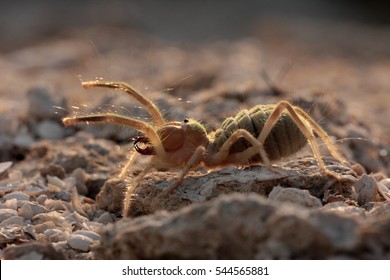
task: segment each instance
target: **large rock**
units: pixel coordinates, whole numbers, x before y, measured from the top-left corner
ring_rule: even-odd
[[[101,244],[95,248],[95,257],[101,259],[306,259],[351,258],[387,258],[390,253],[390,239],[388,232],[390,225],[390,215],[358,215],[344,210],[352,207],[348,205],[340,206],[336,212],[326,208],[310,209],[290,204],[282,204],[268,200],[259,194],[240,194],[236,193],[219,197],[209,202],[190,205],[174,212],[159,212],[153,215],[139,217],[134,219],[126,218],[105,227],[102,233]],[[381,202],[379,207],[389,209],[390,203]]]

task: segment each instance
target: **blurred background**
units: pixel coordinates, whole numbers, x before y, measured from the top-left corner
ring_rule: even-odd
[[[98,26],[103,27],[132,28],[167,41],[171,43],[181,43],[185,44],[221,40],[235,40],[245,37],[257,35],[271,23],[297,29],[295,34],[307,39],[314,39],[315,27],[310,28],[310,24],[325,25],[323,33],[316,36],[336,36],[347,35],[342,30],[333,28],[339,24],[353,23],[361,25],[362,28],[371,26],[379,29],[386,28],[390,21],[389,13],[390,5],[388,1],[316,0],[299,0],[295,1],[277,0],[257,0],[234,1],[211,0],[189,1],[167,0],[160,1],[154,0],[113,1],[95,0],[75,1],[77,0],[61,1],[40,0],[32,1],[2,1],[0,23],[1,51],[9,51],[30,44],[51,36],[62,36],[73,29],[85,28]],[[359,36],[359,34],[348,34],[352,37]]]

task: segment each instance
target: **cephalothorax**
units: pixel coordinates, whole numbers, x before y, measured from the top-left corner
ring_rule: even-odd
[[[207,133],[203,125],[194,119],[186,119],[182,122],[174,121],[166,122],[155,104],[126,83],[118,82],[91,81],[82,83],[84,88],[101,87],[122,90],[140,102],[150,114],[152,118],[152,123],[113,113],[95,114],[83,116],[67,117],[62,120],[65,126],[79,123],[108,122],[132,127],[143,134],[134,141],[134,148],[139,154],[152,156],[149,164],[141,173],[127,188],[124,200],[123,216],[127,216],[133,192],[144,176],[153,168],[157,169],[182,167],[178,180],[166,191],[170,192],[176,189],[190,169],[202,164],[207,167],[215,167],[229,165],[246,165],[259,162],[270,166],[270,162],[295,153],[308,143],[312,150],[322,172],[337,176],[334,172],[327,169],[322,159],[314,134],[315,133],[321,138],[334,158],[344,162],[343,158],[336,149],[327,133],[302,109],[286,101],[281,101],[277,104],[267,105],[258,105],[248,110],[243,110],[234,117],[228,118],[224,121],[220,128],[213,132]],[[122,170],[120,177],[124,177],[136,157],[132,156]]]

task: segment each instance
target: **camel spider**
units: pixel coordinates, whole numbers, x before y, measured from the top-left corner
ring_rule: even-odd
[[[321,156],[314,132],[322,139],[333,157],[344,163],[343,158],[336,149],[327,133],[302,109],[286,101],[270,105],[258,105],[248,110],[243,110],[234,117],[227,118],[217,130],[208,134],[202,124],[195,120],[190,118],[183,121],[166,121],[155,104],[129,85],[122,82],[107,82],[95,80],[81,83],[85,89],[100,87],[114,89],[125,92],[142,104],[152,117],[152,123],[113,113],[96,114],[81,116],[67,117],[62,120],[65,126],[69,126],[79,123],[96,123],[101,122],[118,124],[131,127],[141,132],[143,136],[138,137],[134,143],[134,147],[138,154],[134,154],[125,165],[120,174],[120,178],[124,177],[137,155],[153,155],[148,165],[128,187],[124,197],[123,216],[127,217],[132,194],[145,175],[153,168],[157,169],[178,167],[182,168],[177,181],[166,190],[171,193],[178,187],[189,170],[203,163],[207,167],[215,167],[229,165],[247,165],[258,161],[270,167],[270,162],[295,153],[309,143],[321,171],[336,177],[339,175],[326,168]]]

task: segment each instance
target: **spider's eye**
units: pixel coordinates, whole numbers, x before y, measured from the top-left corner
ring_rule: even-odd
[[[186,123],[190,122],[189,121],[188,117],[187,119],[186,117],[183,122]]]

